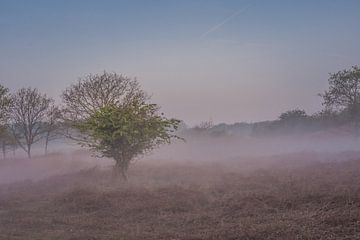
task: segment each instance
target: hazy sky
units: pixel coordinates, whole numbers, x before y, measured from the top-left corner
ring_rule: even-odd
[[[360,0],[297,0],[249,1],[173,0],[116,1],[104,0],[93,1],[87,0],[39,0],[0,0],[0,83],[14,90],[24,86],[38,87],[57,99],[63,89],[86,73],[96,73],[105,70],[114,71],[138,78],[144,89],[153,95],[153,101],[159,104],[167,115],[185,120],[190,125],[210,118],[215,122],[232,122],[274,119],[282,112],[289,109],[299,107],[310,113],[321,109],[321,99],[316,95],[327,87],[328,73],[360,64]]]

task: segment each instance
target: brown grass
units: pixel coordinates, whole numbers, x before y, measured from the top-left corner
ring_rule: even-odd
[[[25,182],[0,186],[0,239],[68,239],[74,240],[117,239],[247,239],[251,240],[264,239],[360,239],[360,160],[330,161],[311,160],[311,156],[289,155],[285,157],[273,158],[248,161],[230,161],[222,163],[157,163],[151,164],[139,163],[130,170],[130,182],[114,181],[107,170],[92,169],[71,174],[46,179],[39,182]]]

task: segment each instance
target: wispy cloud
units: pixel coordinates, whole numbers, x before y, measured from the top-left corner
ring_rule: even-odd
[[[207,36],[211,33],[219,29],[220,28],[229,21],[240,14],[245,12],[249,7],[249,5],[238,10],[226,18],[221,22],[213,26],[201,35],[201,38],[203,38]]]

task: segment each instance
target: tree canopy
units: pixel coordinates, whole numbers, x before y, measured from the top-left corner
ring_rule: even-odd
[[[98,111],[100,108],[112,105],[121,106],[131,103],[135,100],[139,101],[143,101],[147,99],[147,95],[140,87],[140,85],[136,79],[132,79],[123,75],[120,75],[116,73],[110,73],[105,71],[100,74],[89,74],[79,79],[78,82],[70,86],[63,92],[62,97],[63,102],[66,107],[63,110],[67,120],[76,121],[85,119]]]
[[[329,83],[329,87],[327,91],[320,95],[323,99],[323,105],[327,108],[333,108],[347,111],[352,119],[357,121],[360,120],[360,68],[356,66],[351,67],[353,68],[343,70],[336,73],[330,74]]]
[[[154,104],[148,104],[141,102],[127,105],[123,107],[113,106],[102,107],[98,111],[85,121],[78,124],[80,131],[88,136],[88,141],[86,145],[99,154],[103,156],[115,159],[116,165],[121,171],[124,178],[126,178],[126,172],[131,161],[136,157],[150,151],[161,144],[170,143],[172,137],[177,137],[173,134],[176,129],[179,121],[174,119],[168,119],[158,114],[158,106]]]

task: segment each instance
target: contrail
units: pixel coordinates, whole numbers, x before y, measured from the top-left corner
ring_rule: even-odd
[[[207,31],[201,35],[201,38],[203,38],[207,36],[209,34],[215,31],[221,27],[226,23],[241,13],[245,12],[249,7],[250,6],[246,6],[246,7],[240,9],[228,17],[218,24],[215,25]]]

